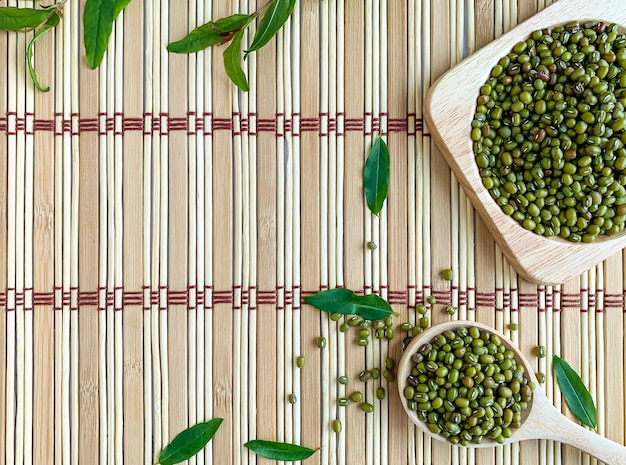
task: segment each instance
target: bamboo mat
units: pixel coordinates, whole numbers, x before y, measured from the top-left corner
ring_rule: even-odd
[[[164,445],[186,426],[217,416],[225,420],[209,447],[189,462],[194,465],[268,464],[241,446],[250,439],[272,439],[319,447],[310,464],[589,464],[595,461],[573,449],[542,440],[478,451],[455,448],[426,438],[406,422],[394,383],[357,381],[358,372],[401,357],[403,335],[398,333],[391,343],[375,341],[365,349],[356,346],[354,332],[342,333],[328,317],[302,304],[302,296],[337,286],[383,295],[399,314],[393,325],[415,320],[414,306],[433,294],[438,300],[429,316],[432,323],[447,320],[444,305],[458,306],[457,317],[479,320],[507,333],[547,376],[543,389],[558,407],[565,409],[546,360],[559,353],[580,372],[599,408],[599,433],[625,443],[624,254],[620,253],[562,286],[535,286],[518,277],[471,206],[422,124],[422,101],[430,83],[452,65],[550,3],[543,0],[299,0],[291,20],[272,43],[244,62],[252,91],[240,94],[225,76],[220,48],[189,56],[169,55],[164,47],[201,23],[236,12],[254,11],[254,1],[134,0],[116,22],[106,58],[98,71],[89,71],[84,61],[79,3],[69,0],[60,26],[37,43],[35,61],[41,82],[52,87],[48,94],[34,91],[25,67],[26,35],[0,34],[0,141],[0,464],[152,464]],[[368,213],[362,193],[362,170],[367,150],[380,132],[392,151],[389,200],[379,218]],[[336,407],[338,398],[360,389],[375,408],[370,415],[354,406]],[[531,355],[538,344],[547,346],[548,358],[539,360]],[[451,284],[439,276],[448,267],[456,273]],[[344,423],[340,435],[330,429],[335,417]],[[329,345],[321,351],[314,342],[325,335]],[[307,366],[297,369],[294,358],[304,354]],[[374,396],[379,385],[388,393],[382,402]],[[341,374],[351,377],[347,388],[336,381]],[[519,323],[519,332],[508,331],[508,322]]]

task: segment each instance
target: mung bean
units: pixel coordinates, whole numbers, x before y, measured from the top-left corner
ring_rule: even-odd
[[[442,271],[442,278],[447,281],[452,281],[454,277],[454,273],[452,269],[446,269]]]
[[[506,347],[498,336],[473,326],[459,328],[455,331],[447,331],[434,337],[431,341],[419,347],[411,359],[414,366],[403,388],[403,395],[406,400],[408,408],[415,411],[420,419],[426,423],[430,430],[447,438],[452,442],[460,444],[480,443],[486,437],[500,443],[512,433],[512,429],[521,425],[521,413],[531,399],[533,386],[524,375],[524,367],[516,362],[514,352]]]
[[[363,402],[365,403],[360,404],[360,408],[363,412],[368,413],[372,413],[374,409],[373,405],[367,402]]]
[[[353,402],[357,403],[363,400],[363,394],[359,391],[354,391],[349,397],[350,401]]]
[[[547,354],[546,347],[542,345],[538,345],[535,350],[537,357],[541,358],[545,358]]]
[[[623,190],[624,182],[617,182],[626,167],[626,108],[626,36],[611,24],[589,22],[534,31],[528,40],[521,41],[491,69],[490,78],[481,86],[471,130],[475,159],[483,184],[506,215],[511,216],[527,230],[546,236],[557,236],[573,242],[593,242],[598,236],[618,234],[626,225],[626,207],[621,207],[617,199],[624,196]],[[597,33],[607,28],[611,33]],[[604,208],[591,208],[601,204]]]
[[[342,423],[340,419],[335,419],[332,423],[332,428],[334,432],[338,434],[339,433],[342,431]]]

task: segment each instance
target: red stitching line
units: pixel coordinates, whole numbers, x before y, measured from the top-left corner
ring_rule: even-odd
[[[303,298],[318,292],[302,290],[298,285],[286,290],[282,285],[274,289],[258,290],[256,286],[245,288],[235,286],[229,290],[214,290],[212,286],[205,286],[203,290],[192,286],[183,290],[173,290],[164,285],[157,289],[151,289],[148,285],[137,291],[123,290],[120,286],[114,289],[82,290],[73,287],[68,291],[57,285],[52,291],[45,292],[26,289],[22,292],[8,287],[4,292],[0,292],[0,306],[6,307],[10,296],[17,306],[24,305],[26,292],[30,293],[33,306],[55,306],[56,311],[71,305],[73,309],[89,306],[98,306],[102,295],[105,306],[101,310],[115,306],[116,297],[121,298],[121,306],[143,306],[147,310],[156,305],[164,305],[161,309],[166,310],[168,305],[179,305],[210,308],[218,304],[234,305],[236,291],[241,305],[248,305],[252,311],[259,305],[277,305],[280,294],[285,305],[292,305],[294,309],[299,309]],[[513,292],[517,293],[518,307],[537,307],[539,303],[539,294],[543,294],[545,303],[538,311],[545,311],[555,304],[554,295],[560,295],[560,307],[552,310],[559,311],[566,309],[580,309],[584,297],[589,308],[581,311],[601,311],[605,309],[623,309],[626,301],[626,291],[619,293],[606,293],[601,289],[592,294],[585,290],[579,294],[550,294],[539,288],[538,294],[523,294],[516,290],[491,292],[476,292],[473,288],[466,291],[458,291],[459,305],[467,305],[473,294],[476,306],[496,308],[497,293],[501,293],[503,306],[495,309],[499,311],[511,307]],[[416,303],[423,303],[424,290],[418,290],[413,286],[408,286],[406,290],[387,290],[387,296],[390,303],[400,305],[408,305],[410,292],[414,292],[416,296]],[[452,291],[436,289],[429,293],[436,297],[439,304],[448,305],[452,300]],[[362,294],[373,291],[372,286],[354,292]],[[160,302],[160,291],[166,291],[166,302]],[[603,302],[603,309],[596,309],[596,302]],[[77,302],[77,306],[71,304],[74,298]],[[320,290],[325,290],[328,286],[321,286]],[[386,290],[388,286],[381,286],[382,290]],[[6,310],[13,311],[13,307]],[[516,311],[520,309],[510,309]]]
[[[320,132],[323,118],[328,129],[319,135],[324,136],[336,131],[340,137],[347,132],[360,132],[369,135],[378,134],[381,129],[381,122],[386,122],[386,134],[390,132],[414,134],[422,130],[422,120],[417,118],[412,113],[403,118],[388,118],[386,112],[375,116],[370,113],[365,113],[363,118],[345,118],[345,114],[330,115],[322,112],[317,118],[301,118],[299,113],[294,113],[291,118],[278,112],[273,119],[256,119],[256,114],[243,115],[236,113],[230,118],[213,118],[210,112],[200,115],[190,112],[185,116],[173,116],[163,112],[156,117],[151,113],[147,112],[140,116],[126,116],[118,112],[111,116],[100,112],[97,118],[81,118],[79,114],[71,114],[69,118],[64,118],[62,113],[55,113],[54,119],[36,119],[31,112],[18,116],[16,112],[7,112],[6,116],[0,117],[0,132],[5,132],[9,135],[15,135],[19,132],[25,132],[30,135],[36,132],[52,132],[58,136],[65,134],[76,135],[87,132],[96,132],[100,135],[106,135],[107,131],[119,135],[129,132],[142,132],[147,135],[152,134],[166,135],[171,132],[185,132],[192,135],[194,130],[200,132],[208,129],[209,133],[217,131],[233,131],[237,122],[239,127],[238,134],[249,132],[252,136],[262,131],[280,134],[291,133],[298,136],[303,132]],[[365,132],[366,122],[371,118],[371,131]],[[277,120],[282,119],[282,127],[278,127]],[[251,124],[254,118],[257,124]]]

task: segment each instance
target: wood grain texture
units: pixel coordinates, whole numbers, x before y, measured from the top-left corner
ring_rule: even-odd
[[[302,132],[300,139],[301,152],[300,169],[300,190],[308,195],[301,195],[301,254],[302,258],[301,271],[302,291],[320,288],[320,259],[319,250],[321,241],[319,224],[321,212],[320,199],[320,175],[319,160],[309,153],[319,153],[320,138],[310,132]],[[321,414],[320,391],[317,382],[321,367],[321,353],[312,341],[319,335],[320,315],[304,304],[302,307],[301,340],[303,354],[306,359],[306,366],[302,373],[302,390],[301,401],[312,407],[303,409],[302,416],[302,443],[316,447],[321,444],[321,432],[317,425],[321,423]],[[304,2],[302,6],[300,55],[301,63],[301,117],[303,121],[317,118],[319,114],[319,47],[308,47],[309,43],[319,43],[319,2]],[[317,454],[309,460],[317,465],[321,460]]]
[[[594,244],[577,244],[558,238],[546,238],[525,230],[515,221],[503,213],[482,184],[474,159],[471,141],[467,135],[475,109],[473,99],[466,98],[486,80],[491,68],[484,63],[495,63],[501,55],[505,55],[518,40],[527,36],[534,30],[553,24],[559,24],[571,19],[592,18],[626,24],[626,5],[616,1],[609,17],[597,16],[607,4],[597,1],[576,0],[569,2],[558,2],[491,43],[450,71],[432,86],[425,104],[425,116],[432,130],[433,137],[441,148],[446,159],[464,186],[472,202],[507,257],[522,276],[532,281],[548,284],[560,284],[575,276],[626,246],[626,233],[621,233],[612,238],[598,238]]]
[[[364,287],[365,279],[365,259],[364,254],[368,253],[365,244],[365,210],[363,206],[362,171],[364,157],[362,135],[347,132],[344,139],[345,148],[344,213],[344,266],[345,270],[344,283],[348,289],[360,289]],[[362,39],[364,32],[365,2],[346,2],[346,22],[345,27],[346,35],[345,42],[353,45],[350,53],[345,53],[345,83],[355,82],[360,85],[346,85],[345,104],[346,118],[360,118],[365,104],[364,85],[365,61],[364,52],[365,44]],[[358,409],[346,409],[344,424],[345,450],[352,451],[349,458],[355,463],[366,463],[366,451],[362,444],[366,429],[365,425],[366,419]],[[346,355],[346,376],[358,375],[364,366],[363,352],[347,350]],[[354,390],[352,385],[339,390],[340,394],[347,396]],[[352,337],[348,336],[345,341],[349,347],[352,342]]]
[[[7,270],[7,209],[8,203],[6,182],[1,182],[0,187],[0,244],[4,244],[0,249],[0,269]],[[1,401],[0,414],[0,464],[4,464],[6,459],[6,420],[6,404]],[[0,344],[0,399],[6,399],[6,374],[7,368],[6,364],[7,344]],[[7,169],[8,157],[7,136],[0,137],[0,179],[7,179]],[[2,63],[7,63],[8,32],[0,32],[0,59]],[[7,316],[5,303],[0,309],[2,316],[0,320],[0,339],[7,342],[7,333],[6,324]],[[0,75],[0,86],[8,89],[8,79],[9,67],[4,65]],[[7,114],[7,94],[3,91],[0,95],[0,114]],[[0,287],[7,288],[7,273],[0,273]]]
[[[123,360],[124,446],[124,460],[129,463],[141,463],[144,455],[142,448],[136,446],[144,443],[145,428],[143,411],[146,407],[142,401],[144,389],[144,366],[151,361],[143,359],[143,338],[142,332],[144,315],[143,304],[125,306],[123,313]],[[124,287],[137,295],[142,295],[144,254],[143,219],[143,191],[145,187],[142,176],[143,168],[143,134],[135,133],[124,138],[124,177],[123,181],[124,203],[124,244],[133,244],[123,248]],[[144,46],[143,27],[144,8],[140,2],[131,2],[124,12],[124,43],[135,45],[124,49],[124,110],[136,118],[141,118],[143,110],[142,84],[130,76],[144,76],[142,51]]]
[[[391,166],[395,167],[391,175],[387,206],[389,218],[405,218],[408,206],[408,175],[409,169],[406,136],[402,134],[393,134],[388,137],[390,152]],[[388,241],[391,246],[387,253],[389,262],[388,285],[390,289],[408,289],[408,225],[406,221],[388,221]],[[389,3],[388,48],[388,76],[394,76],[394,70],[401,69],[407,58],[407,48],[404,44],[407,36],[407,16],[403,2]],[[408,424],[407,417],[397,417],[390,413],[388,420],[388,435],[386,439],[389,459],[390,463],[402,463],[406,456],[407,442],[406,432]],[[405,73],[400,73],[397,79],[393,79],[394,85],[389,86],[387,97],[389,104],[388,112],[391,119],[400,118],[407,113],[407,81]],[[389,348],[389,356],[396,361],[402,356],[403,333],[394,338]],[[411,314],[407,305],[394,305],[394,311],[398,313],[396,321],[401,322],[408,321]],[[398,411],[400,407],[399,398],[389,395],[389,412]]]
[[[277,289],[278,259],[278,247],[285,247],[278,243],[277,204],[278,195],[284,195],[277,188],[278,171],[283,169],[282,159],[278,157],[278,148],[275,133],[259,132],[257,138],[257,245],[258,283],[259,289],[273,290]],[[263,378],[257,389],[257,415],[255,421],[259,439],[278,440],[279,429],[278,422],[278,403],[285,404],[286,398],[278,396],[277,387],[279,366],[277,362],[279,350],[283,350],[277,343],[277,333],[284,330],[278,327],[277,309],[275,304],[261,303],[257,310],[258,345],[256,349],[257,371]],[[259,89],[265,97],[258,102],[258,120],[274,120],[277,109],[277,86],[276,82],[277,64],[277,44],[273,41],[256,53]],[[268,459],[257,457],[257,464],[262,465],[271,463]],[[257,6],[261,6],[264,2],[258,1]],[[311,342],[304,340],[305,347]]]

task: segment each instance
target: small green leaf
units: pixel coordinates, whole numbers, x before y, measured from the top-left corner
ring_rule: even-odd
[[[304,301],[318,309],[327,313],[337,313],[345,315],[358,315],[367,320],[380,320],[393,313],[393,309],[386,301],[375,294],[359,295],[348,289],[339,288],[322,291],[314,295],[305,297]]]
[[[372,147],[367,158],[364,169],[364,188],[366,200],[369,209],[374,215],[378,215],[382,209],[385,200],[387,196],[390,174],[390,162],[389,151],[387,145],[381,137],[378,137]]]
[[[43,88],[39,82],[35,72],[32,60],[33,58],[33,50],[35,41],[45,34],[47,32],[60,24],[60,16],[55,12],[46,22],[42,27],[38,29],[28,44],[26,54],[28,70],[31,78],[36,88],[43,92],[48,92],[50,88],[49,87]]]
[[[579,376],[568,363],[556,355],[553,355],[553,366],[557,382],[565,400],[572,414],[585,425],[595,429],[597,425],[597,411],[592,397]]]
[[[114,18],[115,0],[86,0],[83,14],[84,36],[84,45],[86,53],[86,58],[88,66],[92,69],[97,68],[100,64],[108,47],[108,43],[112,30]]]
[[[55,7],[54,5],[45,9],[20,8],[16,7],[0,7],[0,30],[16,31],[32,29],[46,22],[52,13],[51,9]]]
[[[249,85],[245,74],[241,66],[240,59],[240,54],[241,42],[245,29],[240,29],[235,35],[231,43],[223,53],[224,63],[225,69],[227,74],[233,83],[244,92],[249,91]]]
[[[316,452],[316,450],[294,444],[261,440],[253,440],[244,444],[244,446],[259,455],[268,459],[283,461],[297,461],[306,459]]]
[[[195,455],[206,446],[215,434],[223,421],[220,417],[205,422],[199,423],[179,433],[160,453],[157,463],[163,465],[172,465],[187,460]]]
[[[241,14],[235,14],[218,20],[214,22],[209,22],[196,28],[181,40],[168,44],[167,51],[174,53],[194,53],[209,47],[227,42],[232,39],[236,32],[240,30],[246,26],[255,17]]]
[[[114,7],[113,15],[113,19],[116,20],[120,13],[127,7],[131,0],[115,0]]]
[[[273,0],[260,21],[251,45],[245,53],[245,57],[251,52],[258,50],[268,43],[271,39],[282,27],[292,13],[295,5],[295,0]]]

